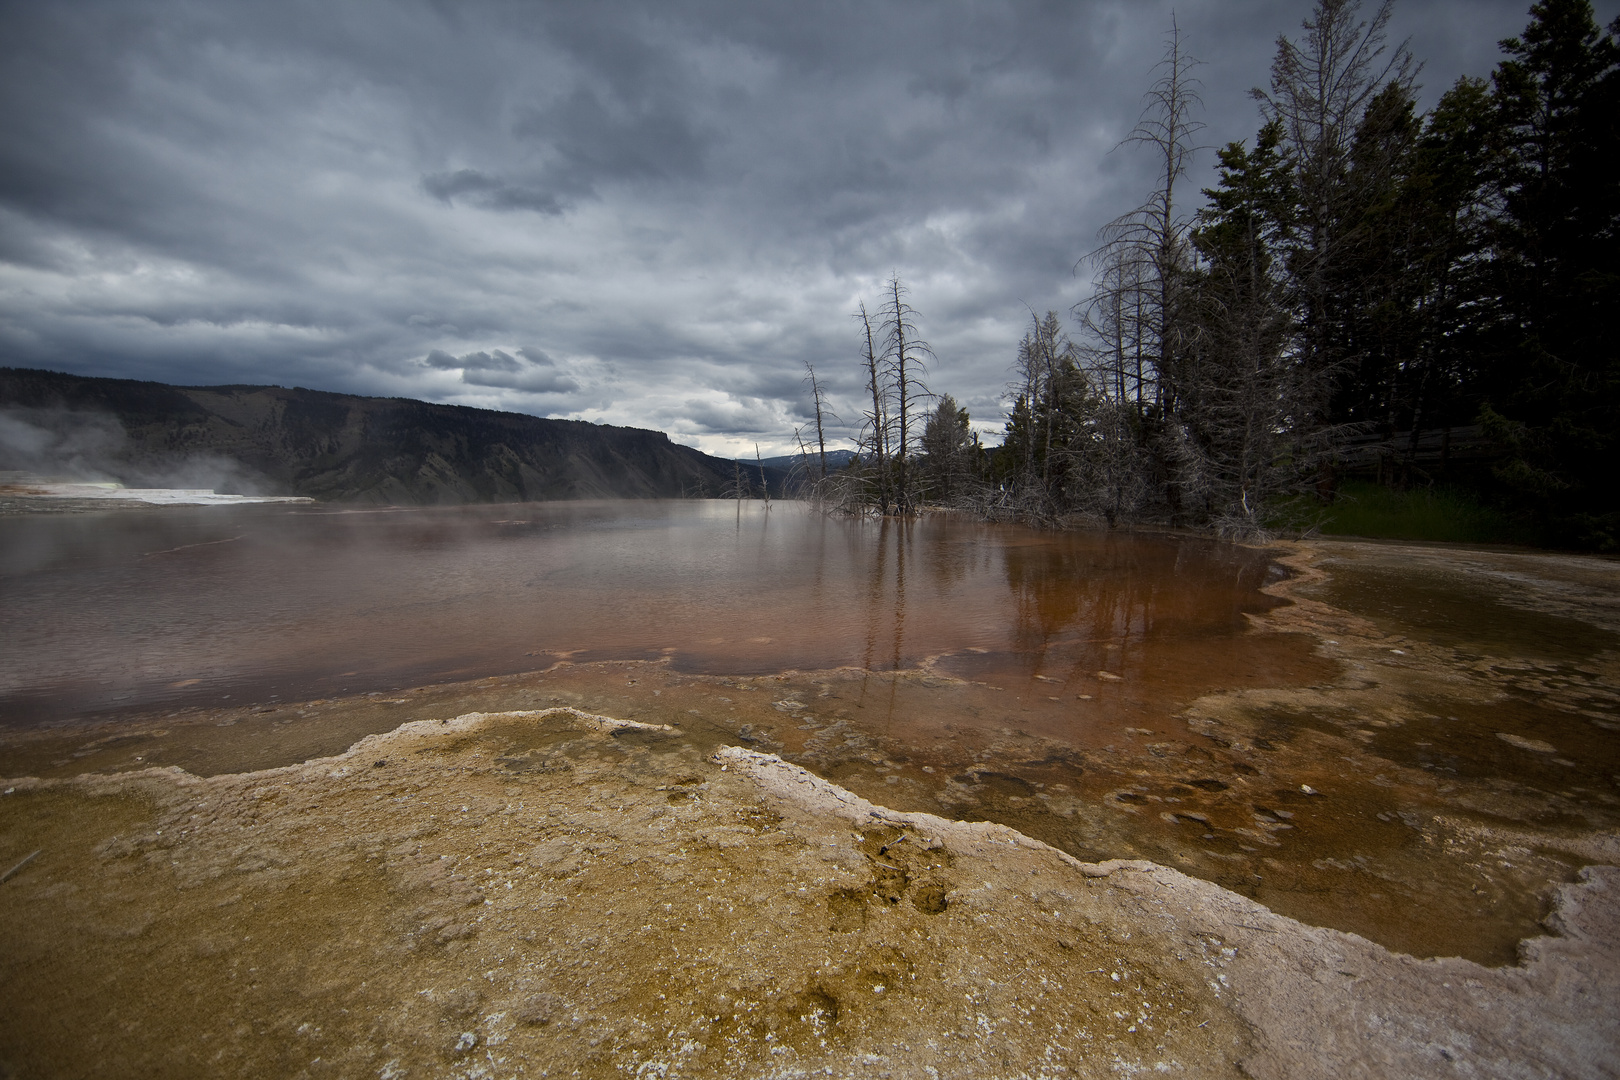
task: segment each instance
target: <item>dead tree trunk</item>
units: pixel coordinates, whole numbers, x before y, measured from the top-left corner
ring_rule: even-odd
[[[869,443],[873,462],[879,507],[882,514],[887,514],[890,506],[888,444],[889,420],[885,403],[885,393],[874,331],[869,314],[862,302],[858,316],[862,323],[865,346],[864,357],[872,408],[867,418],[871,434]]]
[[[894,383],[898,437],[894,446],[896,509],[903,514],[915,509],[915,494],[908,466],[911,438],[909,421],[914,399],[928,396],[921,379],[924,368],[923,357],[931,354],[931,349],[919,336],[915,323],[916,313],[904,300],[906,289],[895,274],[888,283],[887,296],[882,311],[884,331],[884,358],[887,371]]]
[[[824,420],[824,400],[814,368],[806,360],[806,366],[812,391],[820,462],[820,479],[825,482],[828,474],[825,441]]]

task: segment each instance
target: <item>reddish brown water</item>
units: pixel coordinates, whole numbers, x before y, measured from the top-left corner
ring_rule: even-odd
[[[890,671],[941,656],[943,669],[971,678],[1054,678],[1065,686],[1100,669],[1133,676],[1151,668],[1167,675],[1169,698],[1228,681],[1283,679],[1304,661],[1302,649],[1244,634],[1244,615],[1276,603],[1257,592],[1269,569],[1261,553],[1207,542],[1084,533],[1055,534],[936,518],[907,524],[833,519],[789,506],[670,502],[561,504],[370,512],[267,508],[0,519],[0,578],[7,614],[0,631],[0,713],[13,725],[116,708],[311,697],[530,670],[560,659],[668,659],[678,671],[738,674],[853,666]]]

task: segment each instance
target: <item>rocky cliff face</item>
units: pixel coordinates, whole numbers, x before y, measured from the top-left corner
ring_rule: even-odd
[[[0,408],[10,435],[0,442],[0,468],[91,473],[127,482],[151,483],[167,476],[186,480],[189,487],[212,479],[221,490],[309,496],[324,500],[387,504],[441,504],[595,498],[717,497],[734,477],[731,463],[673,443],[665,433],[422,402],[263,386],[178,387],[159,383],[83,377],[39,370],[0,368]]]

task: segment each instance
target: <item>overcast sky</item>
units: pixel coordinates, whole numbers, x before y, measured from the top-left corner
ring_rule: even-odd
[[[1153,162],[1120,141],[1134,124],[1174,10],[1189,50],[1202,60],[1204,143],[1251,137],[1258,119],[1248,88],[1265,83],[1278,34],[1296,34],[1309,2],[815,3],[221,2],[19,2],[0,6],[0,364],[190,384],[263,383],[390,395],[661,429],[679,441],[722,455],[783,452],[809,415],[804,363],[814,363],[842,416],[859,417],[855,307],[898,272],[937,356],[928,385],[965,403],[982,431],[1000,429],[1009,363],[1032,310],[1066,313],[1088,288],[1082,260],[1103,223],[1142,200]],[[1422,59],[1425,106],[1462,74],[1486,75],[1498,59],[1497,40],[1524,28],[1528,0],[1399,0],[1391,33]],[[1214,152],[1203,151],[1180,198],[1190,206],[1212,181]],[[1596,5],[1606,24],[1620,0]]]

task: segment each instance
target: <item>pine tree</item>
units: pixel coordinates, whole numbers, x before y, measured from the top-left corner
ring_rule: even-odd
[[[1040,520],[1054,520],[1070,510],[1085,509],[1086,488],[1082,458],[1089,435],[1093,402],[1089,381],[1079,365],[1080,353],[1064,332],[1054,311],[1035,319],[1019,346],[1017,369],[1021,379],[997,464],[998,479],[1014,488],[1022,513]]]
[[[1280,36],[1268,90],[1253,90],[1267,120],[1279,126],[1293,171],[1295,206],[1287,253],[1287,267],[1299,333],[1300,362],[1333,383],[1342,377],[1353,346],[1345,339],[1349,301],[1340,288],[1357,247],[1365,194],[1354,171],[1357,136],[1370,105],[1390,86],[1409,91],[1417,72],[1405,42],[1389,51],[1385,38],[1394,0],[1382,0],[1368,21],[1359,20],[1360,0],[1319,0],[1304,22],[1299,43]],[[1321,422],[1328,423],[1327,400],[1323,400]]]
[[[971,429],[968,409],[959,407],[949,393],[941,396],[934,411],[928,415],[919,445],[920,455],[918,471],[924,496],[948,507],[968,494],[976,477],[979,454],[978,441]]]
[[[1282,150],[1282,125],[1271,121],[1258,133],[1252,150],[1236,142],[1219,151],[1221,169],[1217,187],[1204,191],[1208,201],[1193,238],[1204,261],[1194,285],[1200,344],[1186,371],[1184,417],[1208,465],[1203,515],[1224,532],[1252,535],[1261,531],[1267,501],[1295,484],[1306,471],[1303,435],[1312,411],[1298,404],[1316,396],[1302,393],[1300,384],[1311,372],[1296,365],[1291,348],[1294,324],[1288,305],[1281,254],[1286,248],[1293,212],[1293,164]]]
[[[1532,19],[1522,36],[1501,42],[1508,57],[1492,76],[1500,135],[1496,193],[1503,208],[1494,234],[1495,282],[1504,318],[1496,325],[1482,418],[1507,457],[1497,474],[1526,509],[1552,525],[1557,539],[1603,547],[1620,546],[1620,481],[1612,464],[1620,447],[1620,363],[1614,312],[1620,309],[1620,277],[1614,262],[1620,231],[1620,19],[1601,33],[1586,0],[1543,0],[1531,8]]]

